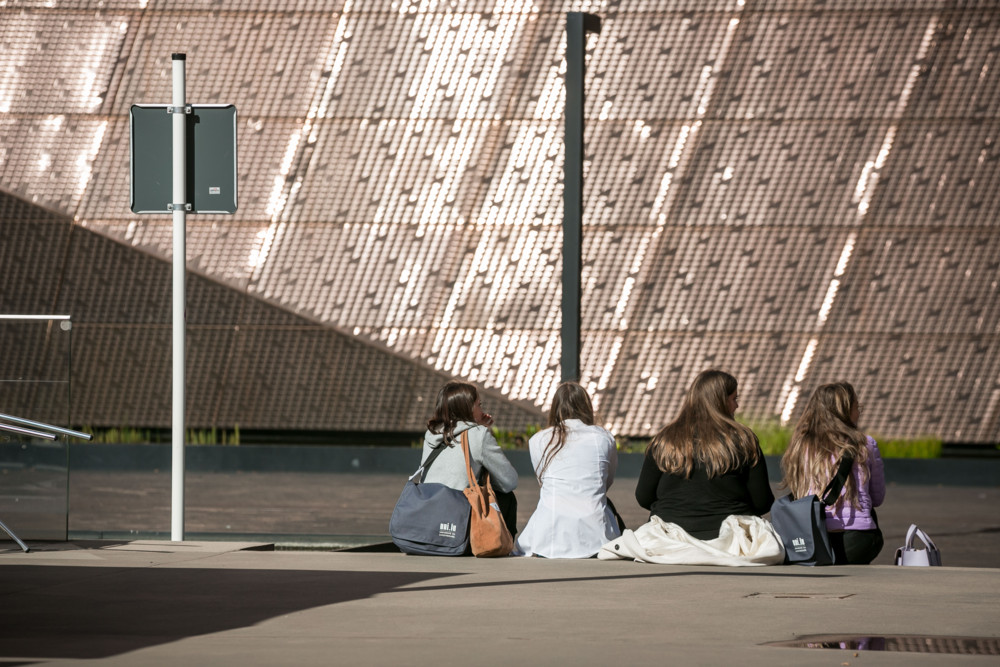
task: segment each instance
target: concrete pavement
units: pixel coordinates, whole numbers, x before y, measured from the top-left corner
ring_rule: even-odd
[[[388,517],[403,482],[401,475],[310,473],[194,473],[187,475],[187,542],[147,538],[169,536],[169,474],[120,472],[74,472],[69,489],[71,542],[28,542],[34,551],[23,555],[11,541],[0,541],[0,666],[28,664],[189,665],[359,664],[364,665],[525,665],[658,663],[692,665],[996,665],[1000,654],[1000,525],[997,487],[891,486],[880,515],[887,546],[873,566],[732,568],[661,566],[591,560],[429,558],[377,551],[271,551],[273,544],[315,537],[314,547],[385,542]],[[910,521],[917,521],[938,542],[946,568],[898,568],[888,564]],[[622,478],[610,492],[631,527],[646,519],[631,497],[635,480]],[[522,477],[518,492],[520,526],[538,501],[537,483]],[[787,648],[770,643],[803,642],[851,645],[859,638],[878,650]],[[210,535],[214,541],[195,541],[198,534]]]
[[[672,664],[695,665],[996,665],[1000,651],[999,570],[975,568],[803,567],[729,568],[662,566],[591,560],[431,558],[389,553],[243,550],[256,545],[212,542],[137,541],[40,545],[34,553],[0,552],[0,664],[72,665],[93,662],[109,665],[433,665]],[[767,645],[816,635],[851,637],[889,636],[895,651],[792,648]]]

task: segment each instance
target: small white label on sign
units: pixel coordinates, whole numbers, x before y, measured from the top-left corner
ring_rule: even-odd
[[[217,186],[211,186],[213,187],[209,187],[209,194],[212,195],[217,195],[221,193],[221,188]]]

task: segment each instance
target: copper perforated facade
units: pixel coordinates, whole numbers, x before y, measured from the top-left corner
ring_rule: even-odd
[[[267,427],[386,430],[378,419],[400,363],[431,387],[449,375],[474,380],[511,408],[511,426],[537,421],[559,377],[565,12],[588,11],[602,16],[602,32],[588,37],[584,222],[582,382],[592,391],[605,422],[620,434],[649,435],[674,414],[685,386],[704,367],[725,367],[740,379],[743,416],[794,420],[814,385],[844,378],[859,387],[868,430],[891,436],[937,435],[949,441],[986,443],[1000,440],[1000,150],[1000,6],[995,2],[773,0],[550,2],[524,0],[303,2],[196,0],[7,2],[1,4],[0,187],[21,203],[5,206],[4,226],[23,225],[19,238],[78,236],[53,263],[4,240],[1,308],[68,309],[86,333],[74,338],[74,351],[96,394],[120,383],[139,405],[131,412],[112,402],[92,408],[101,420],[169,423],[169,407],[117,365],[106,378],[99,371],[123,345],[142,363],[166,373],[168,303],[144,298],[158,268],[171,254],[171,219],[129,212],[128,108],[170,100],[170,54],[186,52],[189,102],[236,104],[239,114],[239,210],[234,216],[189,216],[188,265],[221,306],[193,307],[192,375],[209,368],[218,378],[201,381],[197,403],[216,407],[197,421]],[[314,393],[318,401],[258,402],[245,394],[254,360],[273,357],[272,398],[284,390]],[[393,398],[402,416],[389,430],[418,430],[426,414],[427,388]],[[318,418],[317,411],[348,396],[362,396],[364,419]],[[247,311],[261,312],[279,334],[251,344],[244,330]],[[58,221],[6,217],[30,203]],[[339,370],[335,379],[313,371],[317,353]],[[57,296],[25,296],[50,279],[60,283]],[[361,350],[372,358],[364,376],[347,360]]]

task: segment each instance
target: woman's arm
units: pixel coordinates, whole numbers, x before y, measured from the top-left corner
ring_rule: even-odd
[[[869,494],[872,500],[873,507],[879,507],[884,501],[886,488],[885,484],[884,467],[876,441],[872,437],[866,436],[867,440],[868,454],[867,462],[869,473]]]
[[[544,451],[551,439],[553,431],[551,427],[549,427],[532,435],[529,439],[528,446],[531,463],[536,476],[537,477],[544,460]]]
[[[656,499],[658,486],[663,473],[659,468],[648,452],[645,455],[636,487],[635,493],[635,497],[639,505],[645,509],[650,509],[652,504]]]
[[[615,442],[614,437],[610,432],[602,429],[602,433],[603,443],[607,451],[607,461],[605,473],[605,490],[609,489],[612,485],[614,481],[617,468],[618,458],[617,446]]]
[[[518,479],[518,474],[499,446],[491,431],[485,427],[481,426],[474,429],[482,432],[482,440],[481,463],[489,472],[493,483],[497,489],[503,492],[513,491],[517,487]]]
[[[747,487],[755,515],[760,516],[769,512],[774,501],[774,497],[769,482],[766,461],[762,451],[758,446],[758,459],[756,464],[750,469],[747,482]]]

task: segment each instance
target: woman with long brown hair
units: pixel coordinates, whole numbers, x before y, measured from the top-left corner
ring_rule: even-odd
[[[476,386],[463,382],[454,381],[446,383],[439,392],[433,416],[429,419],[424,439],[422,461],[426,461],[435,448],[445,447],[422,481],[442,484],[457,490],[465,489],[469,484],[464,454],[461,445],[461,433],[467,432],[473,474],[479,477],[483,469],[489,471],[502,516],[512,536],[517,532],[516,522],[517,504],[513,493],[518,481],[517,473],[499,446],[490,428],[494,422],[492,416],[482,410],[481,400]]]
[[[614,438],[608,431],[596,424],[591,400],[585,389],[575,382],[564,382],[557,387],[548,416],[549,427],[533,435],[529,441],[531,461],[541,488],[537,507],[517,540],[515,553],[553,558],[586,558],[597,554],[603,544],[619,536],[621,532],[614,512],[607,498],[607,491],[613,482],[617,461],[617,450]]]
[[[656,434],[647,449],[635,492],[638,504],[666,522],[676,524],[693,537],[702,540],[718,538],[722,522],[730,515],[751,515],[759,517],[768,512],[774,499],[769,483],[765,460],[754,431],[733,419],[738,405],[738,382],[732,375],[718,370],[705,370],[697,376],[685,396],[679,415]]]
[[[883,536],[878,526],[874,508],[882,504],[885,494],[884,469],[877,443],[858,429],[861,408],[855,389],[847,381],[817,386],[795,428],[788,448],[782,458],[781,464],[784,477],[782,485],[798,498],[821,492],[833,477],[842,458],[848,455],[854,462],[840,496],[834,505],[826,508],[826,525],[837,564],[869,564],[879,553],[884,543]]]

